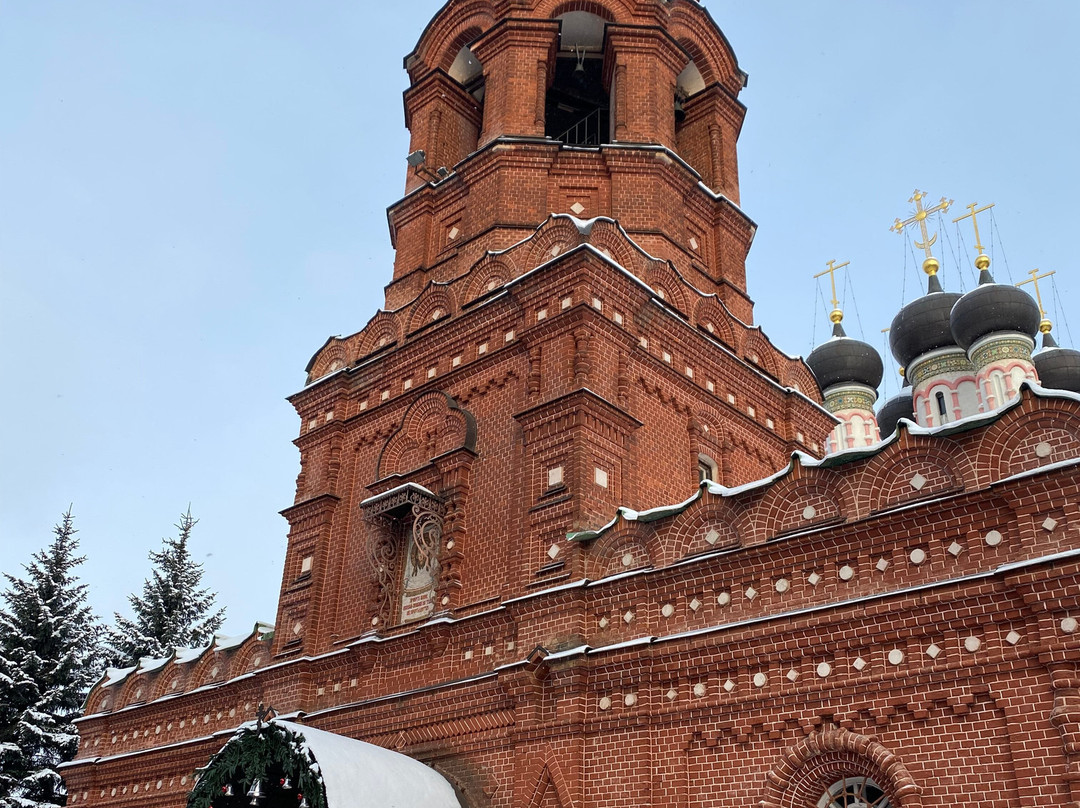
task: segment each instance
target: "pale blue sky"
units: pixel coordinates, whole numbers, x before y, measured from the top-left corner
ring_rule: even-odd
[[[359,330],[379,306],[392,261],[384,209],[402,194],[408,141],[402,117],[403,59],[441,2],[246,1],[0,0],[0,376],[4,381],[0,443],[0,571],[13,571],[49,538],[49,528],[71,501],[89,561],[83,570],[97,611],[110,615],[148,574],[147,557],[189,502],[199,519],[193,548],[229,613],[225,631],[242,634],[257,619],[274,619],[287,524],[276,512],[291,504],[299,458],[291,442],[300,424],[284,398],[302,385],[304,364],[329,335]],[[896,310],[925,284],[889,224],[907,211],[914,187],[967,204],[996,202],[995,270],[1002,281],[1031,269],[1058,270],[1058,289],[1080,338],[1075,238],[1080,177],[1077,158],[1080,2],[947,2],[708,2],[751,79],[741,98],[750,109],[740,144],[743,208],[761,225],[748,268],[758,321],[782,349],[805,354],[827,331],[811,278],[829,259],[850,260],[860,318],[849,303],[848,331],[877,345]],[[957,262],[943,241],[944,283],[959,289]],[[971,255],[965,254],[961,278],[972,287]],[[1078,347],[1057,317],[1059,342]]]

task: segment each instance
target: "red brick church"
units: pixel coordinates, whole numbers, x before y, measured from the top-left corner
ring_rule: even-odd
[[[756,226],[740,208],[737,151],[745,78],[725,37],[696,0],[452,0],[430,22],[407,61],[406,123],[413,137],[405,196],[388,210],[396,257],[383,308],[355,335],[328,340],[309,363],[307,384],[295,397],[301,458],[276,624],[110,674],[89,694],[78,759],[64,769],[72,806],[409,806],[413,808],[778,808],[1080,805],[1080,353],[1055,346],[1039,304],[1017,288],[995,283],[981,254],[982,285],[963,296],[943,290],[928,248],[929,291],[898,314],[890,340],[912,386],[875,414],[882,358],[842,329],[804,362],[776,349],[755,323],[744,268]],[[910,223],[926,228],[923,196]]]

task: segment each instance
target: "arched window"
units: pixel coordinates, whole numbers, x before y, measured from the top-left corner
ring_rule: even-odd
[[[457,55],[448,73],[454,79],[462,85],[465,89],[479,103],[483,104],[485,86],[482,64],[468,46],[463,46]]]
[[[596,146],[610,141],[610,104],[609,93],[603,82],[604,45],[605,21],[597,15],[581,11],[574,11],[560,15],[561,26],[560,45],[556,60],[553,79],[547,93],[545,107],[545,136],[573,146]]]
[[[891,808],[892,804],[884,790],[880,786],[867,776],[853,776],[840,779],[827,789],[817,802],[817,808]]]
[[[707,481],[712,482],[719,482],[718,466],[716,462],[706,455],[699,453],[697,468],[699,483]]]
[[[935,395],[935,399],[937,408],[938,424],[943,424],[948,422],[948,411],[945,393],[939,390]]]

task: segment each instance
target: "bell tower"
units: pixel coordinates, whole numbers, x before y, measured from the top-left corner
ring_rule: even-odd
[[[736,143],[745,112],[737,97],[746,79],[724,37],[698,2],[641,0],[474,0],[448,3],[432,20],[404,64],[411,80],[403,100],[411,141],[404,197],[387,211],[396,257],[383,308],[357,334],[329,340],[311,359],[306,387],[291,399],[301,418],[301,466],[294,505],[284,512],[291,525],[275,642],[277,656],[324,653],[368,637],[393,635],[441,614],[460,617],[533,591],[648,563],[639,553],[600,551],[580,539],[627,511],[685,499],[706,481],[732,487],[784,468],[793,450],[819,455],[836,421],[822,406],[817,383],[805,364],[778,351],[754,323],[744,266],[756,226],[740,208]]]

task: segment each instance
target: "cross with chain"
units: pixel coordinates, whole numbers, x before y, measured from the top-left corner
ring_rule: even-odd
[[[931,249],[937,241],[937,234],[930,236],[926,221],[931,214],[947,211],[954,202],[943,197],[938,205],[931,208],[924,208],[922,201],[927,195],[923,192],[916,189],[909,202],[916,204],[916,213],[906,220],[897,219],[890,229],[902,235],[904,230],[908,227],[915,224],[919,225],[923,241],[915,241],[915,246],[925,251],[928,260],[933,258]]]
[[[1047,313],[1044,307],[1039,285],[1039,281],[1056,275],[1056,270],[1040,275],[1038,269],[1033,269],[1028,273],[1031,278],[1016,285],[1022,287],[1028,284],[1033,284],[1035,290],[1037,302],[1043,319],[1040,325],[1040,331],[1045,334],[1049,333],[1052,328],[1052,323],[1046,316]]]
[[[830,276],[832,292],[832,301],[833,311],[830,316],[830,319],[835,325],[842,321],[843,315],[839,307],[839,303],[837,296],[835,273],[841,269],[850,266],[850,261],[837,265],[834,259],[827,262],[827,270],[814,276],[816,280],[826,275]]]
[[[967,218],[971,218],[973,223],[975,235],[975,247],[981,257],[984,253],[985,249],[981,243],[981,239],[977,222],[977,215],[983,213],[992,209],[996,205],[992,203],[980,209],[976,209],[978,203],[972,203],[966,207],[970,212],[959,217],[953,220],[954,223],[958,223]]]

